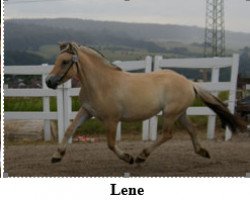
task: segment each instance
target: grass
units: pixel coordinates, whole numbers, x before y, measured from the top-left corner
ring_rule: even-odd
[[[20,111],[25,111],[36,112],[43,111],[43,101],[41,97],[31,97],[33,98],[27,97],[5,97],[4,106],[4,110],[7,111],[16,111],[16,112]],[[73,97],[72,100],[72,110],[75,111],[79,110],[80,106],[80,104],[78,100],[78,97]],[[51,97],[50,100],[50,111],[54,112],[57,111],[56,98],[57,97]]]
[[[9,97],[5,97],[4,104],[4,110],[7,111],[42,111],[42,98],[29,98],[21,97],[23,98]]]
[[[31,98],[21,97],[5,97],[4,104],[4,110],[7,111],[14,111],[18,112],[25,111],[36,112],[43,111],[43,102],[42,98],[38,97]],[[56,98],[51,98],[50,101],[50,110],[53,111],[57,111],[56,106]]]

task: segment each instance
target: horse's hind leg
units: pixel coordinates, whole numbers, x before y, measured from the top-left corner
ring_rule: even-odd
[[[179,119],[180,123],[186,128],[188,132],[191,137],[191,138],[195,152],[200,155],[207,158],[210,158],[210,156],[207,150],[201,147],[201,146],[197,138],[197,131],[196,133],[195,129],[192,124],[189,120],[186,115],[186,113],[182,115],[181,116]]]
[[[115,139],[116,133],[117,122],[113,121],[106,121],[104,123],[106,127],[108,132],[107,133],[107,142],[109,149],[113,151],[119,158],[130,164],[133,164],[134,162],[134,160],[132,156],[131,155],[124,152],[120,149],[116,143],[116,137]]]
[[[57,150],[53,155],[51,161],[52,163],[59,162],[60,162],[66,151],[66,146],[70,137],[72,137],[72,136],[77,128],[85,121],[90,118],[91,118],[91,116],[85,109],[81,107],[78,112],[72,123],[70,124],[65,133],[62,141],[59,145],[58,149]]]
[[[155,142],[150,146],[144,149],[143,150],[137,157],[135,161],[137,164],[142,163],[146,161],[146,160],[153,151],[159,146],[172,138],[172,130],[175,120],[177,119],[175,115],[169,115],[166,117],[167,116],[162,116],[164,117],[163,122],[163,128],[161,137],[158,138],[156,142]]]

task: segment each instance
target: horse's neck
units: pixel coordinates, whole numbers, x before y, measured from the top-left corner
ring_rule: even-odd
[[[80,61],[81,64],[80,69],[80,78],[83,89],[84,90],[90,95],[96,95],[104,92],[105,93],[111,87],[115,84],[117,76],[117,71],[111,68],[108,63],[105,63],[99,60],[98,59],[93,61],[90,59],[84,59],[84,61]]]

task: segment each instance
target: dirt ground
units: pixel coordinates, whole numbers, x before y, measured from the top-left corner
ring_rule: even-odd
[[[25,141],[38,141],[43,139],[43,121],[41,120],[6,120],[4,123],[4,130],[5,138],[12,141],[20,140]]]
[[[249,134],[235,136],[231,141],[225,142],[222,140],[211,140],[201,139],[202,146],[208,150],[212,158],[206,159],[199,156],[194,153],[191,141],[188,137],[176,137],[164,144],[151,154],[146,163],[141,166],[130,165],[118,159],[108,148],[104,140],[94,143],[74,143],[70,145],[66,154],[61,163],[52,164],[50,162],[51,157],[56,148],[56,144],[40,143],[12,145],[12,144],[5,145],[4,170],[10,177],[52,177],[56,176],[84,177],[101,177],[105,176],[112,177],[121,177],[128,174],[132,177],[143,177],[148,176],[153,177],[192,176],[208,176],[212,177],[231,176],[244,177],[250,170],[250,139]],[[130,141],[125,139],[125,140],[118,143],[126,152],[130,153],[135,157],[143,148],[151,143],[137,140]]]

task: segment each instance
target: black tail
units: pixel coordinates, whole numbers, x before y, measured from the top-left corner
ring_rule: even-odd
[[[194,84],[194,89],[197,96],[201,98],[202,101],[218,115],[221,120],[223,128],[225,128],[227,125],[233,133],[237,132],[237,130],[240,130],[242,132],[246,131],[247,127],[246,123],[237,116],[233,115],[229,110],[225,104],[219,99],[208,92],[200,88],[198,85]]]

